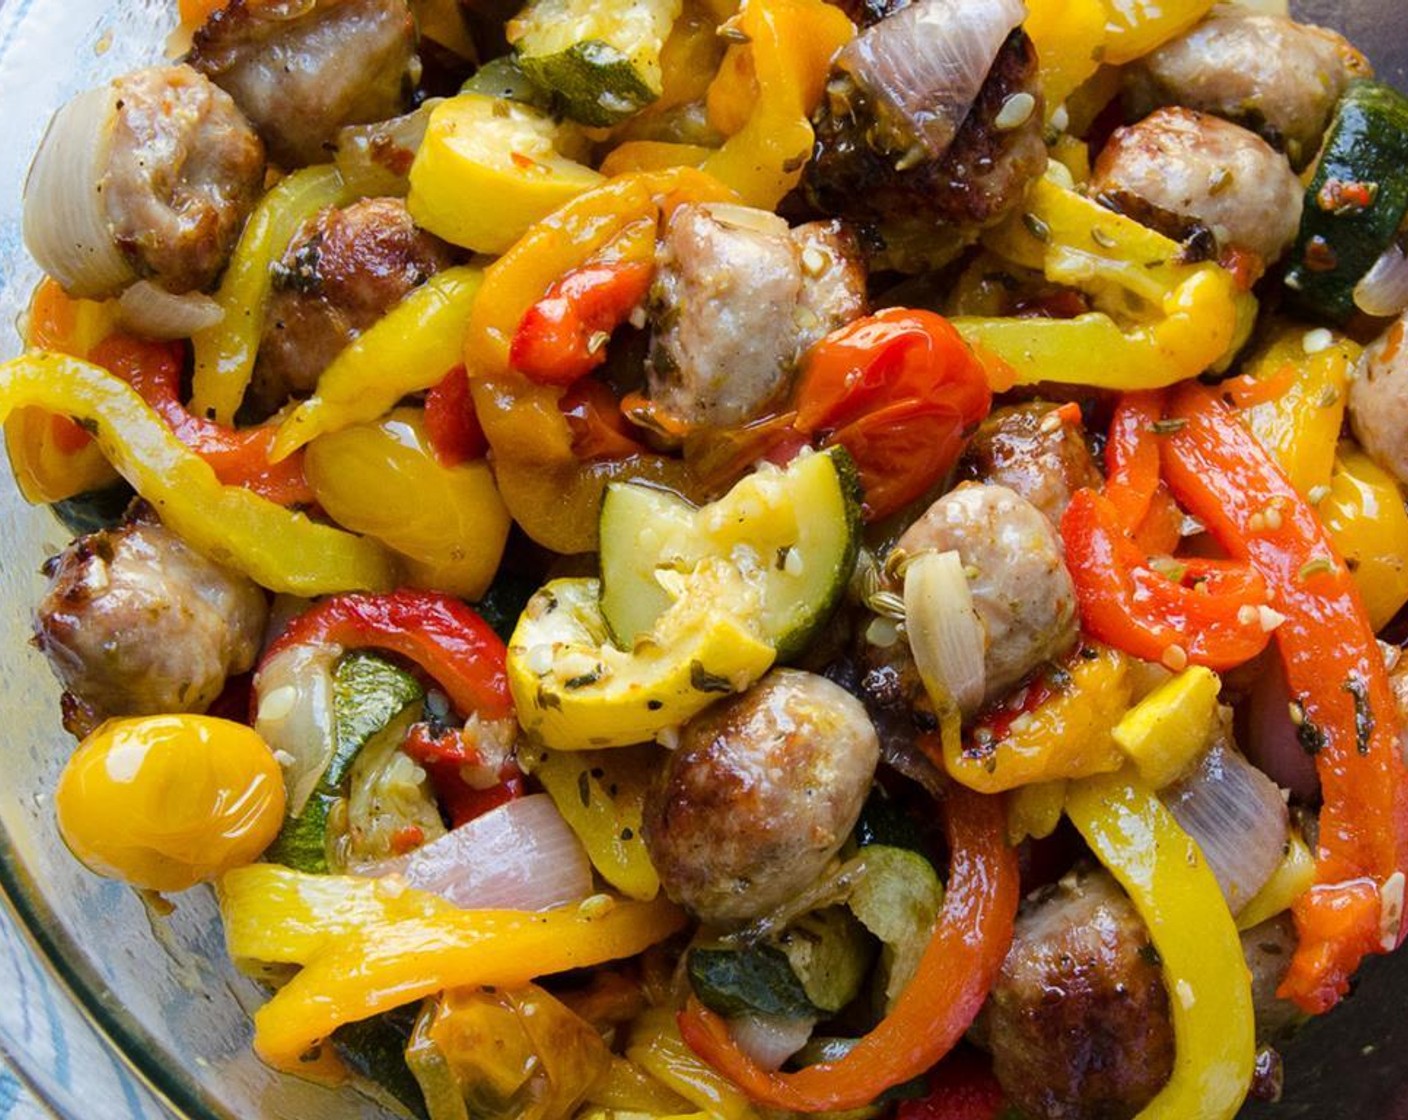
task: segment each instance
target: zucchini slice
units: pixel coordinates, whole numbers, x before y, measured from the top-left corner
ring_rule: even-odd
[[[754,633],[758,607],[751,589],[728,563],[717,561],[699,568],[643,641],[626,651],[612,644],[599,605],[599,580],[586,578],[557,579],[540,589],[528,603],[508,644],[507,673],[522,727],[541,744],[560,751],[626,746],[647,741],[688,719],[721,697],[744,690],[764,674],[776,658],[773,647]]]
[[[611,484],[604,498],[600,523],[602,591],[601,611],[615,638],[626,648],[648,632],[671,602],[674,586],[707,559],[724,559],[736,566],[760,598],[762,634],[777,647],[780,661],[802,650],[839,603],[853,570],[860,541],[860,501],[853,465],[843,450],[833,449],[797,458],[785,470],[765,465],[736,484],[723,498],[699,509],[670,492],[635,483]]]
[[[555,93],[565,116],[584,124],[602,126],[614,125],[657,99],[663,90],[660,54],[672,27],[682,10],[684,0],[531,0],[522,12],[507,24],[507,38],[514,45],[519,66],[532,82]]]
[[[862,849],[868,872],[853,891],[848,901],[851,911],[869,931],[883,942],[881,965],[884,976],[887,1007],[891,1007],[913,975],[928,944],[943,898],[943,888],[931,863],[923,856],[911,850],[876,844]]]
[[[334,671],[334,720],[336,731],[336,748],[326,770],[300,814],[287,820],[264,858],[305,872],[329,873],[329,823],[333,808],[346,797],[344,785],[358,756],[367,745],[419,705],[425,693],[413,676],[371,654],[354,651],[343,657]]]
[[[1284,281],[1300,309],[1342,323],[1355,313],[1354,288],[1392,242],[1403,222],[1408,205],[1408,98],[1391,87],[1373,80],[1352,81],[1338,104],[1307,191],[1301,225]]]
[[[794,972],[786,954],[772,945],[764,944],[744,949],[699,947],[689,950],[686,967],[691,986],[701,1002],[715,1012],[728,1016],[753,1013],[791,1019],[819,1019],[821,1010],[811,1002],[801,981]]]
[[[449,242],[478,252],[501,254],[514,244],[530,226],[603,179],[600,174],[570,157],[579,153],[579,140],[545,113],[523,103],[477,93],[463,93],[436,105],[410,170],[407,207],[415,223]]]

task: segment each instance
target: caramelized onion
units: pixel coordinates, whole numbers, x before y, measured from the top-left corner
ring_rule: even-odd
[[[917,147],[922,158],[935,159],[946,151],[971,108],[1004,41],[1026,16],[1022,0],[918,0],[863,32],[842,49],[835,64],[872,100],[893,137],[892,149]]]
[[[755,1013],[746,1013],[729,1020],[730,1032],[742,1050],[764,1069],[778,1070],[785,1061],[799,1051],[809,1040],[815,1021],[809,1018],[796,1019]]]
[[[190,338],[197,332],[215,326],[224,317],[224,310],[212,297],[199,292],[174,294],[148,280],[139,280],[123,292],[119,302],[121,323],[126,329],[145,337],[164,340]]]
[[[82,93],[60,109],[51,122],[32,163],[24,190],[23,227],[24,241],[35,261],[71,295],[86,298],[112,297],[136,278],[136,271],[115,243],[101,190],[118,106],[111,85]]]
[[[1214,744],[1187,775],[1161,792],[1161,797],[1182,828],[1197,842],[1234,915],[1240,912],[1268,880],[1282,860],[1289,827],[1287,806],[1277,786],[1230,745]]]

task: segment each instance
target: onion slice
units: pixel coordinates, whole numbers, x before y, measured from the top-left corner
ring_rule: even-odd
[[[411,886],[434,893],[463,908],[537,911],[580,901],[593,893],[592,869],[586,851],[547,794],[533,794],[506,803],[474,819],[409,855],[401,872]]]
[[[83,92],[61,108],[50,123],[32,163],[24,190],[23,233],[27,248],[41,268],[55,279],[70,296],[102,299],[116,294],[138,277],[136,271],[117,246],[101,192],[117,110],[116,95],[111,85]]]
[[[1373,317],[1393,317],[1408,309],[1408,257],[1400,240],[1395,240],[1381,255],[1370,269],[1357,283],[1353,291],[1354,302],[1361,311]]]
[[[211,297],[199,292],[174,294],[148,280],[139,280],[126,289],[119,300],[120,321],[124,328],[145,337],[164,340],[189,338],[197,332],[215,326],[224,316],[224,309]]]
[[[749,1012],[729,1019],[730,1032],[739,1046],[754,1062],[768,1070],[778,1070],[782,1064],[805,1046],[817,1021],[810,1018],[795,1019]]]
[[[1281,863],[1289,833],[1289,813],[1277,785],[1228,745],[1217,743],[1210,748],[1189,774],[1161,792],[1161,797],[1181,827],[1197,842],[1235,917],[1257,893]]]
[[[292,645],[267,659],[255,678],[256,716],[254,727],[270,747],[284,771],[288,816],[299,815],[333,756],[336,744],[333,670],[343,651],[341,645]]]
[[[1022,0],[918,0],[859,34],[837,54],[836,65],[877,103],[899,147],[917,145],[924,158],[935,159],[946,151],[969,112],[1005,39],[1026,18]]]
[[[918,671],[931,700],[940,714],[955,705],[964,716],[973,714],[981,706],[986,687],[984,627],[975,610],[968,579],[957,550],[920,553],[906,563],[904,579],[905,628]]]

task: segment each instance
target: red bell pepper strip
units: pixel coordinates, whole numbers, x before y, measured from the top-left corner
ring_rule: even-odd
[[[809,1066],[794,1072],[772,1072],[756,1064],[732,1039],[725,1020],[693,999],[678,1019],[683,1038],[710,1065],[735,1082],[754,1102],[774,1108],[806,1112],[836,1111],[867,1106],[885,1090],[926,1072],[954,1047],[978,1013],[1009,949],[1019,897],[1019,876],[1015,853],[1006,845],[1003,801],[952,785],[946,796],[946,827],[952,862],[946,896],[933,934],[914,975],[889,1014],[841,1059]]]
[[[564,414],[572,434],[572,452],[580,462],[589,462],[606,459],[624,459],[634,455],[646,453],[649,449],[636,440],[616,398],[608,386],[595,379],[583,378],[568,388],[558,402],[559,409]]]
[[[927,1080],[928,1092],[922,1098],[899,1101],[896,1111],[896,1120],[997,1120],[1006,1106],[1004,1094],[988,1062],[969,1052],[959,1052],[946,1059],[932,1071]]]
[[[326,597],[294,620],[266,651],[264,663],[286,649],[299,645],[332,645],[345,649],[380,648],[399,654],[418,664],[443,688],[462,716],[476,713],[483,719],[495,720],[513,717],[514,709],[505,671],[506,650],[501,640],[476,612],[457,599],[436,592],[405,589],[382,595],[351,593]]]
[[[564,274],[524,313],[509,347],[509,364],[530,379],[543,384],[568,385],[589,373],[606,359],[606,343],[612,333],[644,298],[654,272],[654,261],[624,258],[604,261],[590,261]]]
[[[1268,454],[1210,388],[1188,384],[1171,396],[1170,417],[1183,425],[1163,443],[1164,475],[1180,502],[1207,526],[1228,554],[1247,559],[1267,580],[1272,606],[1286,618],[1274,633],[1291,692],[1302,713],[1301,740],[1314,753],[1323,794],[1315,885],[1293,907],[1300,943],[1279,993],[1312,1014],[1329,1010],[1348,989],[1350,977],[1365,953],[1391,950],[1402,940],[1401,908],[1402,874],[1408,867],[1408,780],[1400,745],[1401,720],[1371,625],[1353,579],[1315,513]]]
[[[1244,663],[1262,651],[1270,640],[1256,609],[1269,601],[1262,575],[1244,563],[1197,559],[1179,560],[1177,578],[1149,567],[1147,555],[1128,533],[1114,501],[1087,488],[1075,492],[1061,522],[1061,532],[1084,629],[1100,641],[1146,660],[1163,662],[1178,670],[1189,662],[1221,670]]]
[[[947,319],[928,311],[892,307],[849,324],[823,338],[806,354],[795,401],[797,431],[819,439],[824,446],[844,446],[857,465],[865,495],[864,509],[867,520],[878,520],[917,498],[945,474],[961,452],[965,434],[989,413],[992,395],[983,365]]]
[[[440,465],[447,468],[485,457],[488,442],[475,414],[467,373],[463,364],[455,367],[439,382],[427,392],[424,413],[426,431],[432,451]]]
[[[1155,425],[1162,419],[1166,393],[1160,389],[1123,394],[1111,420],[1105,454],[1107,479],[1104,494],[1116,507],[1124,524],[1147,555],[1171,553],[1179,543],[1179,512],[1160,476],[1159,448]]]
[[[301,451],[273,464],[269,459],[277,425],[233,429],[189,412],[180,398],[180,379],[184,363],[181,344],[152,341],[115,333],[96,345],[90,359],[129,383],[183,443],[209,464],[222,483],[246,488],[281,505],[313,505],[316,499],[305,477]]]

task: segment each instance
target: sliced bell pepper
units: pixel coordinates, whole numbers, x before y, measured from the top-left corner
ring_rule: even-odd
[[[833,55],[856,33],[854,27],[839,8],[819,0],[745,0],[732,24],[747,41],[730,47],[715,81],[737,86],[735,58],[743,51],[748,55],[758,94],[744,122],[704,164],[704,170],[738,192],[744,204],[771,210],[800,181],[802,170],[811,155],[814,137],[809,117],[821,98]]]
[[[308,218],[340,200],[344,186],[337,170],[330,165],[302,169],[285,177],[265,195],[249,218],[214,298],[224,312],[219,322],[193,336],[195,358],[191,412],[225,425],[231,425],[250,382],[264,324],[264,309],[272,284],[272,266]]]
[[[1128,533],[1113,502],[1089,489],[1076,491],[1061,520],[1061,532],[1085,630],[1099,640],[1142,659],[1161,662],[1178,671],[1191,662],[1222,671],[1248,661],[1266,647],[1270,637],[1256,609],[1268,603],[1267,585],[1259,572],[1245,563],[1190,558],[1177,561],[1177,571],[1168,574],[1151,568],[1147,556]]]
[[[1305,353],[1306,328],[1295,326],[1283,327],[1245,366],[1239,382],[1250,389],[1249,382],[1267,391],[1267,397],[1240,409],[1243,422],[1278,463],[1302,496],[1330,482],[1335,446],[1345,415],[1349,378],[1363,348],[1345,336],[1333,336],[1333,342]],[[1292,372],[1280,392],[1275,392],[1287,367]]]
[[[140,339],[114,333],[93,349],[92,360],[128,382],[169,426],[178,439],[209,464],[223,484],[245,488],[283,506],[308,506],[314,503],[314,494],[304,474],[303,456],[299,453],[275,463],[269,459],[276,432],[271,424],[237,430],[191,414],[180,400],[180,381],[184,357],[181,345]]]
[[[1255,1028],[1249,977],[1236,928],[1216,880],[1195,842],[1183,831],[1155,794],[1127,771],[1071,782],[1067,793],[1066,812],[1094,853],[1124,888],[1145,923],[1162,964],[1175,1035],[1174,1069],[1168,1083],[1139,1114],[1140,1120],[1232,1120],[1251,1085],[1255,1052]]]
[[[950,874],[937,924],[914,975],[887,1016],[841,1059],[805,1067],[795,1072],[772,1072],[756,1064],[734,1041],[723,1018],[693,1000],[679,1018],[681,1033],[692,1049],[746,1092],[757,1104],[807,1113],[867,1107],[885,1090],[917,1076],[937,1063],[959,1040],[979,1010],[1009,949],[1019,897],[1017,858],[1005,842],[1005,821],[1001,801],[954,786],[945,797],[946,828],[951,855]]]
[[[1040,83],[1044,97],[1048,121],[1064,103],[1067,97],[1095,73],[1101,64],[1107,33],[1107,10],[1102,0],[1027,0],[1028,15],[1023,28],[1033,41],[1040,64]]]
[[[1229,273],[1214,263],[1181,264],[1179,244],[1056,183],[1048,176],[1033,184],[1024,209],[983,236],[986,247],[1017,264],[1042,271],[1047,279],[1090,294],[1098,310],[1068,319],[1035,319],[959,317],[953,323],[969,342],[1004,359],[1021,382],[1055,381],[1126,390],[1158,388],[1193,377],[1228,362],[1249,333],[1255,316],[1256,300],[1239,289]]]
[[[1408,601],[1408,516],[1401,484],[1352,441],[1340,441],[1330,477],[1328,493],[1316,505],[1316,511],[1351,570],[1374,630],[1382,629]]]
[[[1215,0],[1103,0],[1107,13],[1107,21],[1103,61],[1113,65],[1121,65],[1142,56],[1194,26],[1212,7]]]
[[[586,264],[565,274],[524,314],[510,346],[510,365],[536,382],[548,384],[570,384],[591,372],[606,360],[606,345],[612,331],[627,319],[633,309],[643,300],[654,272],[652,222],[649,260],[622,259]]]
[[[101,489],[117,481],[118,476],[86,431],[68,417],[36,409],[16,409],[4,423],[6,447],[18,487],[28,502],[59,502],[86,491]],[[118,309],[114,301],[100,302],[69,297],[55,280],[46,276],[36,287],[28,309],[24,331],[27,348],[54,351],[88,361],[93,348],[117,327]]]
[[[1301,740],[1314,754],[1323,794],[1315,887],[1297,901],[1294,912],[1301,942],[1279,993],[1313,1014],[1328,1010],[1348,988],[1350,976],[1365,953],[1391,950],[1402,938],[1401,909],[1403,874],[1408,867],[1408,777],[1400,747],[1401,719],[1363,602],[1347,568],[1314,511],[1267,452],[1208,387],[1182,385],[1170,400],[1170,416],[1182,425],[1164,441],[1164,473],[1180,502],[1207,526],[1228,554],[1245,559],[1264,576],[1273,608],[1285,618],[1274,634],[1292,694],[1301,711]]]
[[[542,912],[462,909],[434,895],[383,880],[304,874],[278,865],[258,864],[225,874],[219,885],[228,952],[236,961],[303,966],[254,1016],[256,1053],[276,1069],[301,1073],[311,1052],[342,1024],[362,1020],[445,989],[484,985],[515,987],[538,977],[636,955],[684,926],[685,914],[663,898],[647,903],[599,896],[583,905]]]
[[[533,382],[510,368],[510,345],[526,313],[564,273],[607,251],[619,237],[636,238],[643,218],[653,224],[674,201],[735,201],[734,193],[695,169],[676,168],[668,171],[621,176],[579,196],[535,226],[486,271],[483,287],[473,306],[464,340],[464,362],[469,373],[476,412],[491,447],[499,489],[514,519],[537,542],[560,553],[590,552],[596,549],[599,503],[608,482],[641,477],[687,493],[690,489],[683,464],[658,455],[640,454],[613,461],[580,462],[574,451],[573,431],[559,406],[563,389]]]
[[[476,612],[458,600],[432,591],[401,590],[381,595],[342,594],[325,599],[297,617],[266,650],[264,663],[297,645],[336,645],[344,649],[377,648],[390,650],[417,663],[438,682],[462,715],[478,714],[483,719],[494,720],[512,717],[513,707],[504,670],[505,645]]]
[[[323,371],[313,394],[284,419],[278,431],[272,454],[277,461],[320,435],[381,417],[406,395],[434,387],[460,360],[464,326],[485,275],[480,269],[466,266],[444,270],[407,295],[396,307],[344,349]]]
[[[424,418],[427,434],[436,458],[443,466],[450,467],[484,457],[488,445],[474,411],[467,373],[462,365],[457,365],[427,392]]]
[[[961,452],[965,435],[989,413],[992,395],[983,366],[947,320],[929,311],[891,308],[853,322],[827,335],[807,353],[795,397],[795,430],[828,446],[843,446],[856,464],[864,492],[864,512],[867,520],[878,520],[921,496],[951,468]]]
[[[1127,710],[1132,693],[1125,657],[1113,649],[1092,649],[1093,658],[1080,652],[1060,665],[1058,673],[1047,673],[1045,688],[1034,683],[1027,692],[1040,700],[1018,714],[999,707],[995,720],[980,717],[966,738],[951,737],[944,745],[941,762],[951,778],[981,793],[997,793],[1035,782],[1047,782],[1118,770],[1125,762],[1112,737],[1112,730]]]
[[[382,546],[285,509],[242,488],[222,485],[209,464],[187,448],[131,386],[96,365],[56,354],[33,353],[0,365],[0,419],[17,407],[34,406],[71,416],[89,428],[103,453],[134,489],[154,506],[163,522],[199,552],[246,574],[269,590],[307,596],[354,589],[385,589],[396,580],[396,563]]]
[[[1165,396],[1160,390],[1123,393],[1111,420],[1105,454],[1107,479],[1104,494],[1115,507],[1124,525],[1147,555],[1170,553],[1178,546],[1180,516],[1161,478],[1156,424],[1162,418]]]

